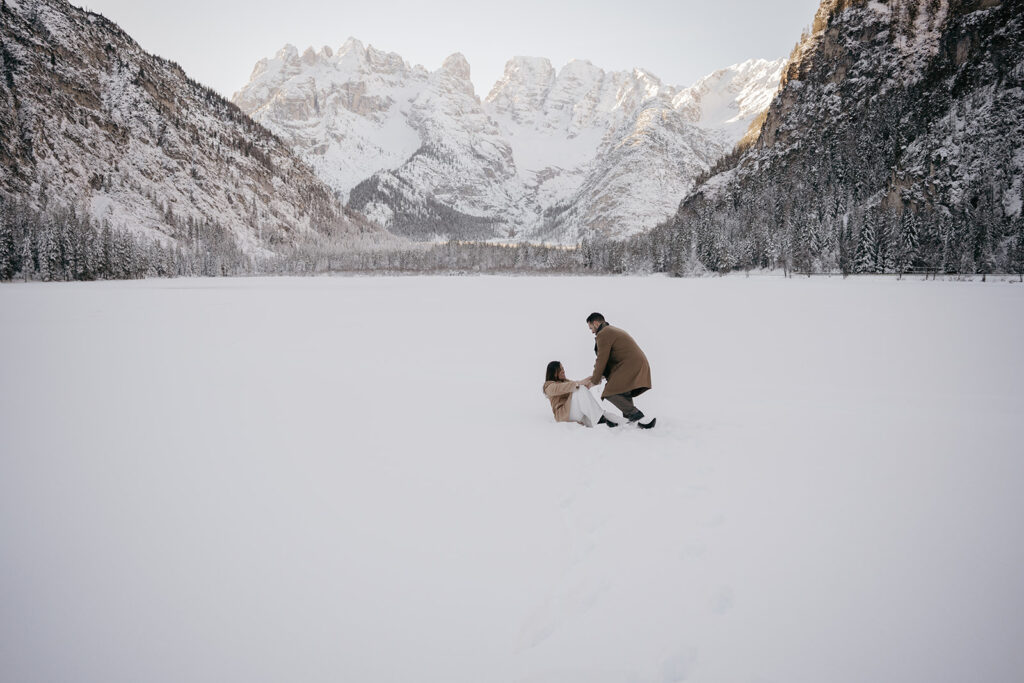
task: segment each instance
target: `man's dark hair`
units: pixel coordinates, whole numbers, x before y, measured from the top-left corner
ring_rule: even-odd
[[[558,380],[558,372],[561,367],[561,363],[556,360],[548,363],[546,370],[546,374],[545,381],[554,381]]]
[[[589,315],[586,320],[588,324],[596,321],[602,323],[606,322],[604,317],[601,313],[595,312]]]

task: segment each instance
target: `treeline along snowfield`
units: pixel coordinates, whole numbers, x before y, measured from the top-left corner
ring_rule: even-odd
[[[82,211],[60,208],[38,212],[23,204],[7,205],[0,201],[0,279],[58,281],[187,276],[216,276],[259,273],[259,261],[242,253],[228,232],[220,225],[209,223],[187,225],[177,240],[164,245],[155,240],[143,241],[125,231],[98,224]]]
[[[786,222],[780,230],[765,222],[731,243],[718,239],[710,219],[669,225],[627,240],[590,239],[572,247],[540,244],[504,244],[453,240],[437,243],[409,243],[398,241],[385,245],[353,240],[350,234],[316,234],[279,250],[258,255],[243,253],[227,230],[216,223],[185,224],[174,242],[141,241],[129,233],[97,224],[84,212],[57,208],[40,214],[23,204],[0,204],[0,280],[60,281],[154,277],[313,274],[338,273],[501,273],[623,274],[662,273],[678,276],[758,270],[780,270],[787,274],[921,274],[961,276],[1013,273],[1024,279],[1024,222],[1018,217],[1009,233],[990,223],[975,227],[944,217],[924,224],[914,213],[866,215],[845,222]]]

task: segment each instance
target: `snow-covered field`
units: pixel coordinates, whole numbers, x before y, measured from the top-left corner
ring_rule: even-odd
[[[15,682],[506,682],[1004,682],[1024,680],[1024,288],[1009,282],[927,282],[884,279],[438,278],[185,279],[177,281],[0,285],[0,680]],[[586,428],[554,422],[541,388],[546,361],[562,359],[571,378],[590,373],[593,341],[583,319],[594,309],[633,334],[651,360],[655,387],[637,405],[659,419],[656,430]]]

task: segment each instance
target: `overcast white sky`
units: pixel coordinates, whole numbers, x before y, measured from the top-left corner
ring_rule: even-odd
[[[82,5],[115,21],[148,51],[178,62],[190,76],[229,97],[247,81],[255,63],[290,42],[302,50],[309,46],[338,48],[349,35],[433,70],[452,52],[462,52],[468,59],[477,93],[483,98],[502,73],[504,64],[512,55],[548,56],[557,69],[572,58],[584,58],[607,70],[627,70],[639,65],[672,85],[686,86],[712,70],[751,58],[787,57],[803,27],[810,25],[820,0],[513,0],[500,3],[459,0],[363,0],[359,2],[316,0],[90,0]]]

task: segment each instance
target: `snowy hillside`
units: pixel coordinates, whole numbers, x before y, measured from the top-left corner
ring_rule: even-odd
[[[695,178],[740,139],[750,121],[765,108],[777,88],[783,61],[752,60],[711,74],[687,90],[665,85],[647,71],[607,72],[583,60],[573,60],[557,72],[546,58],[515,57],[483,102],[474,92],[465,58],[455,53],[434,73],[350,38],[337,52],[328,47],[300,54],[292,45],[257,64],[249,83],[232,98],[240,107],[297,148],[331,186],[348,197],[351,206],[398,233],[427,238],[439,233],[459,237],[544,238],[572,242],[589,233],[620,237],[650,228],[670,215]]]
[[[294,242],[299,235],[330,229],[343,232],[363,229],[344,215],[332,192],[291,149],[217,94],[188,78],[178,65],[147,53],[115,24],[100,15],[76,8],[61,0],[9,0],[0,5],[0,185],[0,195],[39,212],[70,208],[94,221],[151,241],[184,246],[226,235],[233,246],[253,255]]]
[[[80,681],[175,683],[182,681],[404,681],[574,683],[783,681],[809,683],[1016,681],[1024,679],[1024,552],[1020,415],[1024,414],[1024,287],[1014,282],[939,282],[862,278],[441,278],[191,280],[0,285],[0,644],[0,679],[25,683]],[[543,366],[558,358],[574,378],[591,370],[593,340],[583,320],[595,308],[632,333],[651,359],[654,388],[637,403],[659,421],[653,432],[556,424],[541,390]]]

